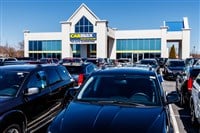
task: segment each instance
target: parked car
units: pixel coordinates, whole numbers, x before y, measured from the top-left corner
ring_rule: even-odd
[[[94,64],[90,62],[82,62],[78,63],[76,62],[73,62],[69,63],[64,63],[61,65],[65,66],[74,79],[75,80],[75,84],[77,87],[77,85],[79,86],[83,83],[85,79],[87,79],[91,73],[97,70],[98,70],[97,66]]]
[[[53,63],[58,64],[59,60],[56,58],[42,58],[38,61],[42,64],[52,64]]]
[[[71,76],[68,72],[66,68],[60,65],[11,65],[7,66],[1,66],[0,69],[0,130],[1,133],[18,133],[33,132],[49,123],[55,116],[63,107],[65,102],[64,96],[66,92],[69,88],[73,86],[74,82]]]
[[[147,58],[139,60],[139,62],[137,63],[147,65],[151,65],[154,70],[158,73],[160,73],[160,67],[156,59],[151,58]]]
[[[73,62],[78,63],[82,63],[84,59],[83,58],[73,57],[67,57],[62,59],[58,62],[61,64],[68,63],[75,63]]]
[[[192,89],[192,93],[190,103],[191,117],[191,121],[194,126],[199,126],[200,128],[200,72],[194,81]]]
[[[185,70],[186,68],[185,61],[180,59],[168,59],[165,65],[164,64],[164,69],[163,73],[164,75],[164,79],[171,80],[176,80],[177,76],[178,75],[182,74]]]
[[[79,89],[78,93],[76,88],[69,89],[67,95],[68,96],[74,97],[70,103],[66,107],[63,111],[59,113],[53,121],[48,128],[48,133],[62,133],[66,132],[71,133],[80,133],[84,132],[91,133],[125,133],[136,132],[147,133],[145,132],[154,133],[160,133],[169,132],[173,130],[173,126],[171,125],[170,114],[168,106],[170,104],[178,101],[179,99],[178,94],[175,92],[168,93],[167,96],[158,80],[156,72],[148,69],[147,67],[143,69],[134,67],[119,67],[117,68],[109,68],[98,71],[93,73],[87,80]]]
[[[180,96],[180,100],[179,105],[182,106],[186,105],[187,106],[189,105],[190,101],[191,94],[193,82],[194,80],[200,72],[200,66],[194,66],[190,67],[186,67],[188,68],[184,71],[184,73],[178,75],[176,81],[176,89],[178,93]]]
[[[12,62],[17,61],[17,58],[11,57],[0,57],[0,66],[5,65],[6,62],[10,62],[11,61]]]

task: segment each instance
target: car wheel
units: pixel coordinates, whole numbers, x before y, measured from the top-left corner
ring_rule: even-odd
[[[7,126],[3,132],[4,133],[22,133],[22,131],[20,127],[20,125],[16,124],[12,124],[8,126]]]
[[[196,117],[195,114],[194,104],[192,102],[191,104],[191,122],[193,126],[197,127],[198,126],[198,122]]]

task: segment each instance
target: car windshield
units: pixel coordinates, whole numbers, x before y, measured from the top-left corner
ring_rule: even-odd
[[[11,71],[0,71],[0,86],[1,84],[0,91],[0,96],[15,96],[17,93],[24,80],[28,73],[26,72],[27,73],[23,72]]]
[[[79,93],[77,97],[77,100],[88,101],[88,102],[93,101],[99,102],[118,103],[126,105],[127,104],[140,104],[154,106],[160,105],[160,102],[158,94],[158,84],[156,84],[156,78],[152,76],[135,76],[137,75],[131,76],[115,76],[117,75],[109,76],[104,76],[100,75],[102,76],[94,76],[89,78]]]
[[[158,65],[156,63],[156,61],[152,60],[141,60],[141,64],[144,64],[149,65],[147,64],[154,66]]]
[[[170,67],[184,67],[185,65],[184,61],[170,61],[169,64]]]

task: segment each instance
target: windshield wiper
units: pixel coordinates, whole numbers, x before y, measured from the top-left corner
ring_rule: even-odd
[[[106,104],[115,104],[126,105],[139,106],[145,106],[145,102],[144,104],[140,103],[137,103],[128,101],[124,101],[112,100],[100,100],[96,102],[103,104],[105,103]]]

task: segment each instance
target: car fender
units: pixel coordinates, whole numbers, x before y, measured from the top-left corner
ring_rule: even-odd
[[[20,126],[23,126],[23,130],[27,128],[25,128],[27,125],[27,120],[25,114],[20,110],[11,110],[7,112],[6,112],[2,115],[0,117],[0,131],[6,126],[8,125],[6,124],[10,124],[15,122],[21,124]]]

